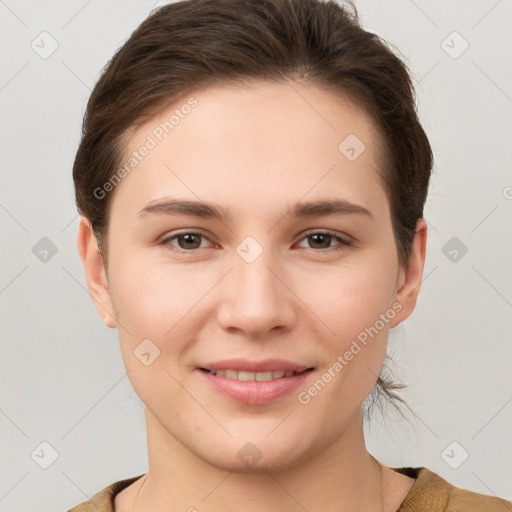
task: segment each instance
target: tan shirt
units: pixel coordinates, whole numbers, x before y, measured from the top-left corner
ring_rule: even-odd
[[[390,468],[396,471],[416,479],[416,480],[397,512],[512,512],[512,502],[495,497],[481,494],[455,487],[435,473],[424,467],[411,468],[407,467],[404,468]],[[85,502],[67,511],[69,512],[114,512],[114,499],[116,494],[144,475],[138,476],[115,482],[93,496],[90,501]]]

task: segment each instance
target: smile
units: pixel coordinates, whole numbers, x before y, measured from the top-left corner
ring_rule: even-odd
[[[256,372],[246,371],[240,371],[232,369],[220,370],[210,370],[201,368],[206,371],[215,376],[224,377],[235,380],[247,382],[250,381],[267,382],[272,380],[291,377],[297,375],[309,370],[309,369],[303,371],[297,372],[289,370],[265,371]]]
[[[196,369],[206,385],[213,391],[233,401],[243,404],[255,406],[267,405],[291,395],[299,386],[303,385],[306,380],[315,368],[295,365],[295,370],[290,368],[284,369],[277,369],[277,362],[272,369],[266,369],[262,364],[256,365],[251,363],[244,366],[253,366],[253,370],[229,368],[229,365],[216,364],[217,368],[211,368],[200,367]],[[240,366],[244,364],[236,364]]]

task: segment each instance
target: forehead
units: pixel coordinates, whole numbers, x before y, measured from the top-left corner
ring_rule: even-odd
[[[263,206],[262,198],[283,202],[287,198],[298,199],[306,194],[339,192],[369,202],[383,190],[378,174],[383,172],[383,154],[378,127],[368,113],[346,97],[330,93],[313,85],[294,82],[265,82],[252,85],[212,87],[186,95],[157,113],[128,137],[121,165],[127,170],[115,194],[122,202],[134,207],[168,194],[191,198],[236,202]]]

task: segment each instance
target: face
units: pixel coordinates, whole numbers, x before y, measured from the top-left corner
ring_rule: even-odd
[[[119,329],[121,350],[130,381],[146,407],[148,434],[173,439],[206,462],[223,469],[268,470],[297,465],[330,446],[360,417],[361,406],[375,384],[383,363],[389,330],[409,315],[414,308],[424,257],[424,236],[417,235],[409,268],[400,268],[392,229],[389,203],[381,178],[383,155],[374,121],[361,108],[316,87],[294,84],[264,83],[241,88],[215,87],[191,95],[195,99],[194,108],[183,108],[188,98],[163,111],[128,139],[125,161],[143,146],[152,146],[115,190],[109,227],[109,272],[102,267],[85,220],[80,227],[79,241],[91,291],[100,314],[113,313],[107,324]],[[172,129],[162,129],[177,109],[180,113]]]

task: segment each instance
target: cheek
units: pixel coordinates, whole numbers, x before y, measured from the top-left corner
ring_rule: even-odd
[[[188,313],[208,291],[212,285],[207,274],[203,273],[199,276],[190,265],[188,268],[154,263],[150,265],[135,262],[131,264],[118,265],[117,275],[113,276],[116,295],[116,302],[120,320],[125,322],[129,331],[144,332],[162,338],[180,322],[184,320]]]
[[[315,398],[317,407],[329,409],[333,400],[343,403],[349,408],[363,402],[371,391],[381,370],[386,351],[390,322],[397,312],[393,308],[394,274],[390,269],[394,260],[382,252],[366,262],[359,260],[358,264],[330,270],[329,275],[315,278],[308,287],[303,289],[309,307],[324,322],[329,328],[319,340],[325,356],[322,367],[319,372],[319,378],[327,380],[328,391]]]
[[[199,302],[212,286],[208,277],[191,270],[177,270],[170,265],[146,264],[136,260],[116,265],[117,271],[112,277],[113,287],[119,323],[126,329],[119,328],[119,336],[122,355],[129,379],[138,396],[150,410],[157,411],[160,404],[178,404],[183,399],[182,390],[177,383],[184,379],[187,369],[180,366],[184,355],[199,332],[200,324],[193,321],[196,313],[201,310]]]
[[[360,332],[374,324],[392,305],[394,288],[393,278],[394,274],[385,265],[386,258],[383,254],[379,264],[357,264],[330,268],[328,272],[324,272],[320,275],[310,276],[306,282],[302,284],[302,290],[300,294],[309,307],[311,311],[329,327],[328,332],[339,340],[342,344],[357,337]]]
[[[364,269],[352,268],[332,273],[329,280],[325,280],[323,289],[313,286],[309,288],[308,303],[310,307],[329,329],[324,336],[319,336],[318,347],[324,355],[317,379],[310,388],[301,390],[304,395],[318,411],[319,416],[331,415],[333,419],[342,422],[363,403],[373,388],[381,370],[386,351],[390,322],[396,314],[393,304],[393,287],[389,277],[377,266],[365,266]],[[341,405],[333,408],[333,403]]]
[[[168,393],[176,393],[175,382],[165,371],[164,367],[179,381],[186,377],[188,368],[184,364],[188,352],[194,349],[194,341],[200,338],[206,322],[216,314],[208,295],[222,276],[217,272],[198,271],[194,265],[175,265],[154,263],[147,265],[140,262],[119,264],[114,286],[119,323],[126,329],[119,328],[120,345],[125,366],[130,372],[130,379],[137,392],[144,393],[143,389],[160,389],[158,382],[167,382],[170,378]],[[159,354],[154,363],[146,369],[136,355],[147,352],[146,344],[150,351]]]

